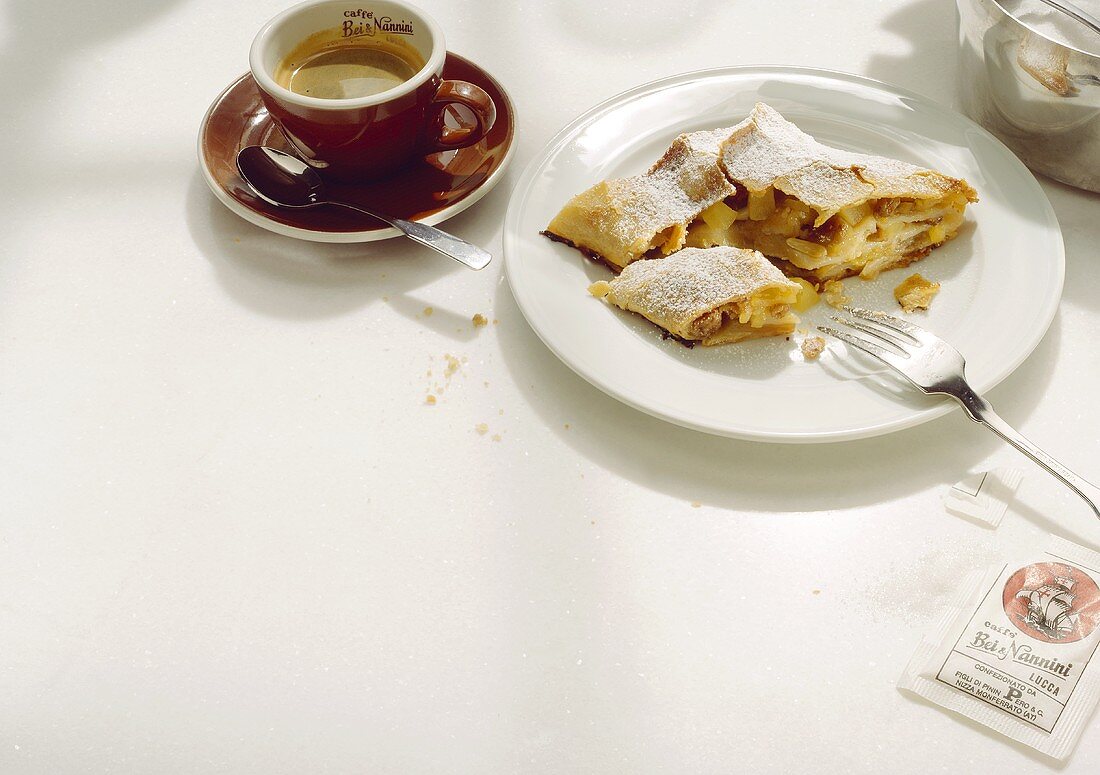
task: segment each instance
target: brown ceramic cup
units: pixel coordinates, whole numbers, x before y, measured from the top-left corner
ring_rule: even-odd
[[[468,82],[441,80],[447,50],[441,28],[431,17],[408,3],[391,0],[352,2],[341,0],[308,0],[277,15],[258,32],[250,51],[250,68],[269,113],[304,160],[325,176],[344,182],[384,177],[412,160],[436,152],[461,148],[477,143],[492,127],[496,111],[492,99],[482,89]],[[409,52],[408,60],[423,64],[410,79],[384,91],[364,97],[334,99],[302,95],[279,83],[277,75],[288,56],[307,41],[320,41],[320,46],[379,45]],[[457,104],[467,107],[474,120],[456,127],[445,121],[448,107]]]

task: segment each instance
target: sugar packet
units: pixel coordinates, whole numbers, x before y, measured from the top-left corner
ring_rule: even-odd
[[[920,644],[897,686],[974,720],[1059,760],[1071,754],[1100,695],[1100,553],[1053,536],[1045,549],[1021,561],[1007,563],[969,577],[954,604]]]
[[[1023,477],[1022,472],[1016,469],[1006,468],[997,468],[992,470],[971,475],[952,486],[944,495],[944,503],[947,511],[958,516],[966,517],[994,528],[999,526],[1007,510],[1009,504]]]

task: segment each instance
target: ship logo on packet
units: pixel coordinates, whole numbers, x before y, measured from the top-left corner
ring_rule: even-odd
[[[959,595],[933,631],[926,635],[900,679],[898,688],[918,695],[1057,759],[1067,758],[1081,736],[1100,698],[1100,553],[1058,537],[1050,537],[1045,550],[1032,549],[1027,558],[989,568],[984,574],[971,574],[960,586]]]
[[[1025,634],[1041,642],[1055,644],[1071,643],[1087,638],[1100,624],[1100,589],[1090,576],[1075,567],[1058,563],[1043,562],[1024,566],[1010,576],[1004,587],[1002,601],[1004,610],[1010,621]]]

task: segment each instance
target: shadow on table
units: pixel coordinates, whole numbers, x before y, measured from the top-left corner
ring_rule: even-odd
[[[1063,300],[1070,303],[1092,311],[1100,310],[1100,255],[1096,243],[1096,214],[1100,212],[1100,194],[1077,189],[1044,176],[1037,176],[1058,217],[1066,249],[1066,271]]]
[[[42,122],[41,112],[34,107],[54,101],[60,104],[67,98],[67,86],[63,78],[70,61],[87,50],[100,47],[154,21],[172,10],[181,0],[89,0],[71,8],[38,0],[6,0],[2,7],[5,34],[0,45],[0,99],[7,107],[4,117],[8,134],[21,138],[8,166],[32,163],[29,169],[37,171],[48,147],[46,138],[50,135],[32,122]]]
[[[214,270],[220,283],[235,300],[258,313],[280,318],[303,320],[338,316],[382,301],[396,312],[453,339],[468,339],[477,334],[470,328],[468,314],[448,311],[445,299],[416,291],[443,278],[470,271],[441,255],[401,238],[371,243],[333,244],[309,242],[271,233],[236,216],[212,195],[197,170],[190,181],[186,204],[186,220],[194,242]],[[491,239],[494,221],[477,219],[467,211],[446,222],[448,229],[482,245]],[[491,268],[481,274],[490,282]],[[492,193],[481,204],[493,199]]]
[[[498,335],[504,358],[528,402],[548,427],[582,456],[640,485],[678,498],[731,509],[754,510],[821,511],[887,502],[932,487],[956,482],[1002,445],[991,433],[977,427],[958,412],[917,427],[882,437],[832,444],[791,445],[739,441],[680,428],[637,411],[600,392],[555,358],[526,324],[509,290],[502,285],[495,304],[496,313],[510,324],[501,326]],[[993,404],[1011,424],[1021,425],[1043,394],[1059,351],[1060,327],[1058,318],[1031,357],[990,396]],[[812,405],[791,410],[813,413]]]
[[[627,7],[617,10],[602,3],[593,3],[586,0],[558,0],[549,14],[568,35],[589,45],[603,49],[617,47],[631,52],[660,50],[675,46],[689,36],[692,29],[702,19],[716,18],[716,8],[722,5],[714,0],[680,0],[672,13],[663,13],[658,20],[650,13],[641,12],[635,8]]]
[[[702,19],[711,20],[717,18],[723,5],[719,0],[683,0],[677,3],[673,12],[663,12],[657,17],[652,10],[625,4],[619,7],[604,3],[593,3],[586,0],[542,0],[534,14],[539,23],[557,28],[563,39],[576,43],[579,48],[600,50],[621,49],[632,54],[667,50],[683,44]],[[482,18],[491,18],[500,29],[511,29],[531,23],[532,12],[513,0],[480,0],[478,11]],[[525,36],[501,36],[500,44],[523,52]]]
[[[28,102],[47,98],[54,90],[63,90],[64,84],[59,80],[66,67],[66,61],[86,49],[93,48],[113,39],[120,38],[170,12],[182,0],[88,0],[72,8],[39,0],[8,0],[2,5],[8,34],[0,52],[0,65],[6,77],[0,80],[0,97],[6,104],[21,106],[10,118],[17,121],[24,115],[37,116],[36,112],[27,109]],[[33,75],[33,89],[27,89],[27,79]]]
[[[863,72],[870,77],[927,95],[939,95],[942,101],[950,105],[953,101],[958,53],[957,32],[957,11],[954,0],[918,0],[901,4],[885,18],[881,28],[886,37],[899,37],[908,42],[908,50],[901,55],[877,53],[870,57]]]

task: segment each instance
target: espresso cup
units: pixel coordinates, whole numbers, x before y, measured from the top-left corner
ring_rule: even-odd
[[[442,30],[433,19],[413,5],[395,0],[308,0],[279,14],[262,27],[251,45],[249,65],[267,109],[302,159],[327,177],[350,182],[386,176],[417,157],[475,144],[490,130],[495,119],[495,106],[489,95],[472,83],[441,79],[447,50]],[[447,107],[456,104],[466,106],[474,117],[474,123],[452,128],[445,120]]]

